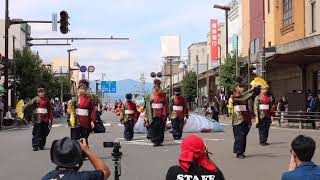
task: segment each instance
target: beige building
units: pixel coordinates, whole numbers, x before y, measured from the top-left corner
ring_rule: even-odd
[[[308,37],[320,34],[320,0],[305,0],[305,36]]]
[[[68,76],[68,59],[58,58],[54,59],[53,59],[51,63],[51,68],[52,72],[58,76],[61,74],[61,75]],[[73,86],[73,91],[74,93],[78,85],[80,72],[79,69],[80,69],[80,65],[73,59],[71,59],[70,64],[71,69],[75,69],[71,71],[71,79]]]
[[[9,59],[12,59],[13,57],[13,37],[15,37],[15,48],[17,49],[21,49],[25,47],[28,47],[27,40],[28,37],[30,37],[31,31],[31,26],[30,26],[27,24],[20,24],[16,25],[11,25],[9,31]],[[5,31],[5,22],[4,20],[0,20],[0,35],[2,40],[0,42],[0,52],[4,57],[5,53],[5,42],[4,38],[5,34],[4,29]]]
[[[188,47],[188,58],[187,67],[188,71],[193,71],[199,74],[206,71],[208,68],[209,57],[207,51],[207,42],[197,42],[199,43],[194,43]],[[197,71],[198,68],[198,73]]]

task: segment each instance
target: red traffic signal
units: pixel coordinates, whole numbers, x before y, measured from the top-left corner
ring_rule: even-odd
[[[69,27],[68,29],[69,24],[68,19],[69,21],[69,16],[67,12],[68,11],[64,11],[64,10],[60,12],[60,32],[63,34],[67,34],[69,31]]]

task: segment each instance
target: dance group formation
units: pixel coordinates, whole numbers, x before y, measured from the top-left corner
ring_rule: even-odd
[[[98,99],[88,92],[89,83],[85,80],[80,80],[78,88],[78,95],[72,98],[68,103],[68,110],[70,125],[70,136],[53,142],[50,153],[52,162],[57,165],[56,169],[50,172],[42,178],[43,180],[72,179],[95,179],[99,180],[106,179],[110,176],[110,171],[106,164],[91,151],[88,145],[88,140],[89,136],[96,124],[96,112],[98,104]],[[174,140],[179,140],[182,138],[183,128],[189,117],[189,112],[186,100],[182,97],[180,88],[174,88],[174,96],[167,100],[167,96],[161,89],[161,81],[157,79],[154,82],[154,88],[152,93],[145,97],[145,102],[142,106],[134,102],[132,94],[126,94],[126,102],[117,107],[116,111],[120,118],[121,123],[124,125],[124,137],[126,141],[131,141],[134,137],[134,127],[140,116],[140,113],[144,112],[144,125],[147,130],[147,136],[156,148],[163,145],[167,119],[171,119],[172,129],[172,135]],[[252,124],[252,116],[249,110],[249,100],[254,98],[254,112],[256,121],[256,125],[259,130],[259,141],[261,146],[267,146],[272,113],[271,103],[268,93],[269,85],[262,79],[256,78],[251,84],[252,88],[245,92],[245,85],[238,81],[233,96],[234,112],[231,117],[235,142],[233,151],[238,159],[245,159],[246,139]],[[181,145],[181,153],[178,160],[179,165],[170,167],[166,176],[166,180],[223,180],[225,179],[221,171],[212,161],[209,156],[210,153],[203,140],[198,135],[190,134],[183,138]],[[282,180],[305,179],[320,179],[320,169],[311,161],[316,147],[315,142],[311,138],[300,135],[291,144],[292,149],[291,154],[290,171],[283,174]],[[46,139],[49,134],[53,119],[51,103],[45,96],[45,87],[40,85],[37,90],[38,96],[24,106],[23,110],[33,106],[33,117],[32,146],[34,151],[43,150],[46,143]],[[95,168],[95,171],[78,172],[85,158],[88,158]],[[309,173],[307,177],[305,172]]]

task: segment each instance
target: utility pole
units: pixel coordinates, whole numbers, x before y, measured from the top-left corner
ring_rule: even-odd
[[[63,82],[62,75],[63,77],[62,71],[62,67],[60,67],[60,80],[61,84],[60,97],[61,105],[63,108]]]
[[[8,70],[9,48],[9,29],[10,25],[9,8],[9,0],[6,0],[5,3],[5,49],[4,70],[4,77],[5,75],[4,84],[5,93],[4,110],[4,115],[7,111],[8,112],[8,92]]]
[[[71,57],[70,53],[73,51],[76,51],[78,49],[71,49],[67,50],[68,54],[68,79],[70,83],[71,81],[71,64],[70,66],[71,62]]]
[[[251,53],[250,55],[251,51],[250,46],[249,44],[248,55],[248,67],[247,72],[248,70],[248,89],[250,89],[251,74],[251,69],[250,71],[251,65],[251,57],[250,59]]]
[[[173,86],[172,88],[173,84],[172,78],[173,76],[172,75],[173,71],[172,68],[172,64],[173,58],[170,58],[168,59],[170,63],[170,85],[169,94],[169,98],[173,97],[172,96],[172,92],[173,90],[172,91]]]
[[[13,101],[11,106],[14,107],[16,107],[17,99],[17,89],[16,74],[16,59],[14,59],[15,46],[15,42],[16,38],[17,37],[13,36],[13,81],[14,79],[13,84]]]
[[[196,82],[197,86],[197,92],[196,90],[197,94],[196,92],[197,102],[198,107],[199,105],[199,60],[198,55],[196,55],[197,69],[197,84]]]
[[[227,6],[215,5],[214,4],[214,8],[220,9],[225,11],[225,16],[226,32],[226,57],[228,54],[228,13],[231,9],[231,8]]]
[[[265,30],[266,32],[265,23],[265,5],[263,2],[263,44],[262,55],[261,59],[262,58],[261,62],[262,66],[262,75],[263,79],[267,80],[265,79],[267,78],[266,76],[266,57],[265,50],[266,38],[266,34]]]
[[[238,51],[238,35],[236,38],[236,44],[237,42],[236,47],[236,77],[239,77],[240,76],[239,69],[239,64],[238,60],[239,62]]]

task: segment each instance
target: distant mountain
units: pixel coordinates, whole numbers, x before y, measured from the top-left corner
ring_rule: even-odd
[[[121,80],[117,81],[117,93],[115,94],[107,94],[113,99],[111,100],[125,99],[125,95],[128,93],[139,92],[140,94],[141,90],[141,82],[139,81],[134,80],[130,79],[124,79],[126,80]],[[145,84],[145,88],[147,92],[151,92],[152,90],[153,84],[151,83],[146,82]],[[90,81],[90,87],[93,92],[97,91],[96,90],[96,82],[94,81]],[[99,87],[100,89],[100,86]]]

